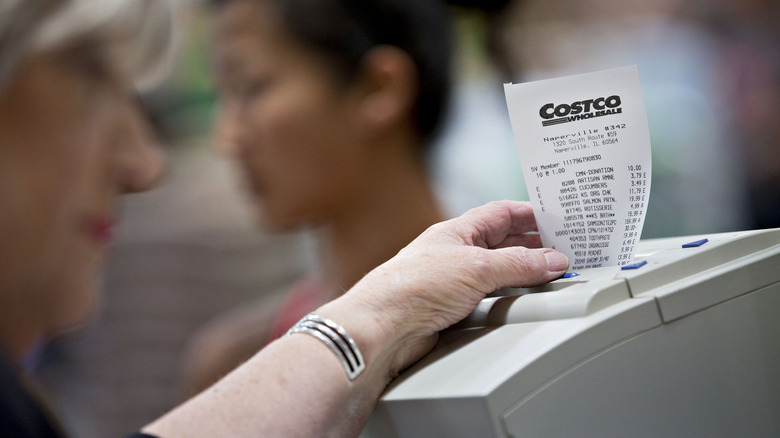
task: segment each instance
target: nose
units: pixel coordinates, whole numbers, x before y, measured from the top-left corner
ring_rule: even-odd
[[[152,128],[146,114],[138,102],[129,102],[125,107],[119,122],[116,136],[115,173],[120,192],[125,193],[134,193],[148,190],[156,185],[164,175],[167,163],[167,157]]]

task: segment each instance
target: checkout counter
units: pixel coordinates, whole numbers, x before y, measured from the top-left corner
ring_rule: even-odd
[[[467,319],[443,333],[433,351],[394,381],[380,400],[362,436],[376,438],[419,437],[595,437],[780,437],[780,229],[639,241],[634,265],[583,270],[538,288],[507,290],[488,296]]]

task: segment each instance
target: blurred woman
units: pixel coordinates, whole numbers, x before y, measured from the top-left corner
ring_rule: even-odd
[[[321,264],[314,273],[298,281],[281,302],[277,294],[219,317],[200,332],[186,361],[189,391],[203,389],[273,339],[279,337],[306,313],[342,294],[371,269],[386,261],[428,226],[444,219],[427,175],[425,152],[443,116],[450,84],[451,32],[447,6],[439,0],[220,0],[215,2],[215,60],[220,92],[219,142],[239,163],[244,182],[259,209],[261,222],[268,228],[285,231],[308,228],[317,230]]]
[[[134,32],[150,32],[159,25],[155,38],[170,39],[169,25],[160,2],[145,1],[131,7],[131,2],[115,1],[100,11],[106,16],[74,23],[70,14],[84,14],[91,1],[3,2],[0,36],[0,174],[2,178],[0,185],[0,242],[0,292],[15,305],[0,307],[0,335],[10,357],[20,359],[32,341],[50,329],[82,323],[97,301],[93,278],[117,220],[117,198],[119,194],[147,190],[162,174],[163,156],[150,135],[150,129],[137,102],[132,78],[166,56],[164,51],[136,52],[124,45]],[[145,15],[156,15],[163,18],[148,19]]]
[[[15,364],[20,363],[33,344],[56,331],[84,323],[100,299],[94,283],[101,257],[117,222],[117,199],[120,194],[149,189],[163,172],[164,161],[136,99],[136,87],[154,81],[160,74],[172,48],[171,6],[159,1],[105,1],[97,5],[93,1],[35,0],[1,0],[0,5],[0,221],[0,363],[4,403],[9,403],[12,411],[1,410],[0,436],[28,436],[15,427],[15,419],[28,425],[34,436],[50,436],[57,427],[28,407],[34,405],[14,376]]]

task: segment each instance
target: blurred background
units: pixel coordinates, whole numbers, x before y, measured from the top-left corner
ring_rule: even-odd
[[[695,3],[672,0],[521,0],[494,14],[455,8],[458,33],[457,82],[446,125],[429,158],[431,173],[444,209],[451,216],[494,199],[528,199],[503,95],[503,82],[521,82],[638,64],[649,122],[653,152],[653,180],[643,238],[780,227],[780,27],[780,2],[773,0],[703,0]],[[215,94],[210,74],[209,24],[204,6],[191,2],[185,12],[188,37],[179,64],[167,84],[146,98],[147,107],[170,153],[170,171],[165,183],[153,192],[125,197],[122,223],[102,278],[106,299],[96,320],[85,331],[47,345],[29,364],[75,437],[122,436],[155,418],[181,401],[180,378],[182,355],[191,334],[213,316],[262,295],[282,293],[311,266],[315,250],[307,234],[266,235],[256,230],[246,196],[240,191],[228,161],[212,147],[211,120],[215,110]]]

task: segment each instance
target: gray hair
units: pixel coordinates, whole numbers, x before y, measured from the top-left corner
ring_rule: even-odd
[[[176,0],[0,0],[0,93],[24,58],[34,53],[60,46],[81,38],[93,36],[110,43],[112,60],[120,68],[128,72],[140,88],[148,87],[160,81],[168,71],[179,39],[176,24]]]

